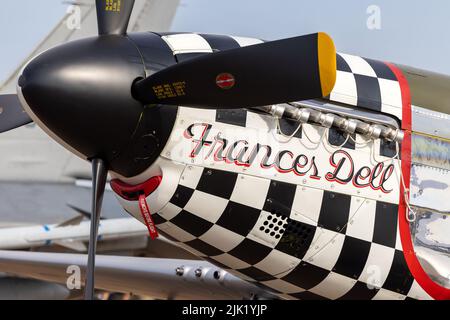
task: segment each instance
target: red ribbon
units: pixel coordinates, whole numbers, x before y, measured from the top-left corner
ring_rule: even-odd
[[[147,203],[145,194],[141,194],[139,197],[138,201],[141,214],[144,220],[149,232],[150,238],[153,240],[158,237],[158,233],[151,215],[148,204]]]

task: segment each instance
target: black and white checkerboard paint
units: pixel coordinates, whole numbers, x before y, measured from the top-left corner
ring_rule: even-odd
[[[402,119],[402,99],[400,86],[395,75],[385,63],[378,61],[360,57],[339,53],[337,56],[337,66],[336,83],[330,95],[330,100],[347,104],[353,106],[357,106],[381,112],[395,116],[400,120]]]
[[[429,295],[416,282],[408,269],[403,254],[398,231],[398,175],[392,178],[393,191],[387,195],[369,188],[359,189],[352,186],[295,176],[291,173],[280,173],[273,169],[266,170],[207,160],[202,157],[189,158],[193,144],[182,136],[188,126],[194,123],[206,123],[232,140],[250,132],[259,137],[270,137],[271,141],[283,148],[316,156],[322,164],[341,143],[339,134],[332,131],[319,146],[311,141],[320,138],[326,129],[306,124],[289,142],[281,142],[284,138],[277,134],[275,118],[243,110],[235,111],[198,110],[180,107],[175,128],[157,166],[165,179],[178,181],[175,186],[159,191],[160,197],[168,200],[153,217],[161,232],[195,254],[244,279],[258,284],[286,299],[430,299]],[[380,63],[346,55],[339,55],[337,84],[329,99],[353,105],[360,105],[392,114],[401,120],[401,103],[395,78]],[[262,42],[254,39],[192,34],[162,34],[179,62],[197,55]],[[399,161],[383,153],[378,141],[368,143],[362,136],[356,135],[356,143],[348,142],[341,148],[348,152],[359,165],[384,161],[394,163],[398,173]],[[122,201],[128,211],[139,217],[137,204]],[[292,130],[292,124],[282,120],[281,129]],[[379,85],[379,95],[374,96],[368,88]],[[164,175],[165,170],[171,173],[169,178]],[[151,194],[149,202],[156,200]]]

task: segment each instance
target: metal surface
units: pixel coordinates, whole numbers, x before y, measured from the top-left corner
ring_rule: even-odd
[[[97,14],[98,30],[100,35],[122,35],[126,34],[127,29],[131,14],[133,10],[134,4],[134,0],[129,0],[122,3],[115,3],[111,4],[111,2],[106,0],[96,0],[96,8]]]
[[[445,140],[434,137],[419,135],[421,134],[412,134],[412,162],[416,163],[443,169],[450,170],[450,141]]]
[[[424,208],[434,209],[443,212],[450,213],[450,171],[448,170],[423,165],[413,164],[411,168],[411,185],[410,189],[411,195],[411,204]]]
[[[0,93],[15,93],[15,89],[19,73],[27,61],[41,52],[62,43],[92,36],[97,34],[97,20],[94,0],[73,1],[76,8],[80,10],[80,28],[70,27],[70,20],[74,12],[69,10],[66,14],[55,27],[16,69],[0,87]],[[177,9],[179,5],[180,0],[136,0],[133,12],[131,16],[128,31],[139,32],[154,30],[160,32],[169,31],[171,25]]]
[[[416,106],[412,105],[412,127],[413,131],[443,138],[450,139],[450,115]],[[432,125],[429,124],[432,123]]]
[[[448,272],[448,267],[450,264],[450,215],[441,212],[425,209],[416,208],[414,208],[416,214],[416,218],[415,222],[411,224],[411,230],[415,252],[423,268],[434,281],[447,288],[450,288],[450,275]]]
[[[450,142],[436,137],[412,133],[412,160],[410,184],[410,202],[413,208],[415,218],[410,225],[415,253],[422,267],[432,280],[444,287],[450,288],[450,276],[448,272],[450,264],[450,148]],[[417,113],[413,112],[414,130],[428,131],[427,133],[432,134],[432,130],[439,128],[439,120],[435,128],[433,119],[427,118],[427,127],[422,122],[417,122]],[[427,114],[421,110],[420,115]],[[442,116],[441,123],[446,120]],[[418,123],[423,127],[417,126]]]
[[[196,299],[207,300],[230,299],[234,300],[249,299],[253,296],[261,298],[275,298],[272,294],[250,283],[244,281],[219,268],[205,261],[128,257],[108,256],[98,255],[96,264],[97,272],[96,287],[103,290],[149,296],[156,299]],[[26,252],[14,251],[0,251],[0,270],[9,273],[65,284],[69,275],[66,273],[68,266],[80,266],[83,278],[86,262],[86,255]],[[202,275],[197,277],[194,270],[202,269]],[[177,274],[177,268],[182,268],[184,272]]]
[[[388,116],[378,113],[361,110],[361,108],[345,106],[334,103],[316,100],[306,100],[308,101],[295,102],[291,104],[300,107],[304,107],[320,111],[322,112],[333,113],[346,117],[376,124],[378,124],[398,129],[399,126],[396,120],[392,117]]]

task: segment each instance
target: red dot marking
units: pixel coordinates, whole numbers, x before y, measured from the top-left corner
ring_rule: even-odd
[[[220,73],[216,78],[216,83],[219,88],[224,89],[231,89],[235,84],[235,80],[234,76],[229,73]]]

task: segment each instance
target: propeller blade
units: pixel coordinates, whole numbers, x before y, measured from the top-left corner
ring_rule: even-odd
[[[163,104],[199,107],[216,109],[221,108],[242,108],[269,105],[279,103],[324,97],[328,95],[333,88],[336,77],[336,54],[334,44],[331,38],[325,33],[312,34],[209,54],[183,62],[160,71],[145,79],[136,81],[132,87],[132,91],[135,98],[145,104]]]
[[[32,119],[28,115],[23,109],[18,98],[16,94],[8,94],[4,95],[0,95],[0,133],[13,129],[32,122]]]
[[[128,25],[133,8],[135,0],[96,0],[97,19],[98,27],[98,31],[99,35],[126,35]]]
[[[92,191],[92,208],[90,230],[90,235],[88,253],[87,275],[85,289],[85,300],[93,300],[95,285],[94,281],[95,267],[95,259],[97,240],[98,228],[100,220],[101,208],[108,172],[105,162],[100,159],[96,158],[92,160],[93,186]]]

